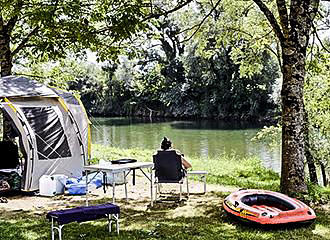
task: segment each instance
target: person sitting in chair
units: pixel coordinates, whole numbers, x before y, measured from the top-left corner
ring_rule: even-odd
[[[180,153],[179,151],[172,148],[172,142],[166,137],[165,136],[161,143],[161,149],[164,151],[175,150],[178,155],[181,155],[181,159],[183,167],[186,169],[190,168],[192,167],[191,163],[184,158],[184,154]]]

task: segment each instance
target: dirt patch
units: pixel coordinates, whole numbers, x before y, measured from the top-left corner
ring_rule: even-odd
[[[86,195],[70,195],[66,194],[51,197],[47,197],[36,195],[33,196],[21,195],[6,197],[8,201],[7,203],[0,203],[0,211],[40,211],[44,212],[45,211],[65,208],[85,204],[86,200]],[[120,185],[116,186],[115,197],[117,205],[128,206],[133,209],[141,210],[150,207],[150,182],[143,176],[137,175],[135,187],[132,184],[132,179],[128,177],[127,191],[128,189],[128,202],[126,202],[125,196],[124,185]],[[219,205],[219,199],[216,193],[219,192],[225,193],[237,190],[239,188],[208,184],[207,187],[207,193],[203,195],[203,183],[198,181],[189,180],[189,188],[190,194],[189,201],[184,201],[187,203],[182,206],[184,214],[194,214],[194,211],[188,206],[198,205],[198,201],[202,201],[213,202]],[[102,188],[92,190],[90,194],[88,194],[88,200],[91,202],[101,202],[112,201],[112,186],[107,187],[105,194]],[[166,197],[169,195],[175,195],[179,192],[179,188],[178,184],[163,184],[161,198],[162,202],[166,202]],[[177,211],[174,213],[170,212],[167,214],[182,214]],[[183,188],[184,194],[187,188],[184,185]],[[157,202],[155,202],[155,206],[157,206]],[[185,199],[185,194],[183,196]]]

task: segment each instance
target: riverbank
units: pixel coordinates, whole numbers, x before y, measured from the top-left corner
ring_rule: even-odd
[[[234,153],[228,154],[224,153],[212,158],[203,158],[196,156],[186,156],[184,157],[192,163],[192,170],[204,170],[208,171],[208,184],[215,184],[227,186],[238,186],[244,188],[252,188],[265,189],[275,191],[279,191],[280,178],[278,174],[262,166],[261,162],[262,161],[255,156],[245,157],[241,157]],[[137,148],[125,149],[97,144],[93,144],[92,164],[102,160],[112,160],[124,158],[134,158],[140,161],[145,162],[152,161],[152,156],[155,152],[154,150]]]
[[[121,231],[118,236],[114,233],[108,234],[105,221],[93,221],[81,224],[74,223],[64,226],[64,239],[68,240],[87,239],[85,240],[114,239],[122,240],[131,239],[162,239],[166,240],[181,239],[205,240],[232,239],[298,239],[317,239],[322,240],[329,239],[330,233],[330,206],[327,202],[322,204],[311,201],[307,203],[316,211],[317,219],[311,226],[297,229],[284,229],[266,230],[241,224],[229,218],[222,208],[223,199],[232,192],[242,187],[251,188],[259,188],[275,190],[279,187],[278,175],[260,166],[257,158],[237,159],[233,156],[223,156],[210,160],[212,164],[208,168],[197,158],[190,159],[195,170],[208,170],[207,187],[207,194],[202,194],[203,186],[201,182],[190,180],[190,190],[191,194],[189,199],[181,202],[170,200],[164,196],[151,207],[150,202],[150,186],[147,179],[140,173],[137,175],[135,187],[130,176],[128,180],[128,199],[126,203],[123,185],[116,188],[116,203],[121,207],[120,226]],[[25,240],[43,240],[50,239],[50,224],[45,218],[47,211],[85,205],[85,196],[60,195],[54,197],[22,196],[8,197],[8,203],[0,203],[0,240],[20,239]],[[141,161],[149,161],[153,150],[129,149],[122,149],[93,145],[93,162],[102,159],[115,159],[129,157],[135,158]],[[96,189],[89,196],[90,204],[104,203],[111,200],[111,188],[105,195],[101,189]],[[178,193],[178,186],[169,185],[162,191]]]

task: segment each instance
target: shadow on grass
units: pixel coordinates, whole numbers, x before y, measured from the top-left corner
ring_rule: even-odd
[[[317,219],[315,223],[310,226],[302,228],[270,229],[265,229],[240,223],[229,218],[222,206],[222,202],[228,194],[221,192],[213,192],[207,194],[218,200],[217,203],[201,198],[193,202],[193,206],[197,213],[192,216],[187,216],[168,214],[178,209],[181,215],[185,210],[184,206],[190,203],[188,202],[181,203],[175,207],[158,203],[152,208],[146,207],[149,201],[133,201],[129,202],[121,201],[118,202],[121,208],[120,225],[120,234],[112,233],[108,233],[105,219],[80,224],[76,223],[67,224],[63,229],[63,235],[65,240],[89,240],[112,239],[116,240],[131,239],[162,239],[166,240],[187,239],[252,239],[296,239],[303,240],[318,239],[323,240],[328,239],[330,221],[329,216],[329,212],[322,210],[317,210]],[[0,240],[11,240],[15,239],[26,240],[38,239],[43,240],[50,239],[50,223],[45,219],[46,213],[37,214],[34,212],[29,211],[27,212],[7,212],[0,215]],[[91,204],[97,204],[101,201],[91,201]],[[83,201],[75,203],[78,205],[84,205]],[[138,208],[134,208],[138,205],[143,207]]]
[[[214,174],[208,174],[207,178],[208,182],[218,184],[230,186],[239,186],[242,188],[258,189],[262,189],[274,191],[279,191],[280,178],[277,173],[270,171],[265,170],[261,172],[259,171],[247,170],[242,171],[238,171],[230,174],[231,175],[222,174],[224,175],[218,174],[220,175]]]

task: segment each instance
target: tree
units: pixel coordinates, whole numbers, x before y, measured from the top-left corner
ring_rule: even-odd
[[[56,59],[63,58],[70,53],[83,54],[85,49],[89,48],[93,50],[98,50],[99,58],[103,60],[107,57],[117,55],[120,51],[120,42],[129,37],[144,26],[143,20],[144,16],[144,4],[139,0],[134,1],[88,0],[0,0],[0,57],[1,77],[12,74],[13,61],[21,61],[30,55],[34,58],[51,59]]]
[[[279,17],[279,21],[262,0],[253,0],[258,6],[270,23],[281,45],[281,50],[283,81],[281,93],[282,103],[282,158],[281,181],[281,191],[290,195],[307,191],[305,180],[304,169],[305,152],[304,145],[304,110],[303,91],[305,76],[305,69],[307,50],[308,44],[313,22],[319,7],[319,0],[311,0],[305,1],[291,0],[289,5],[289,1],[277,0],[277,13]]]
[[[281,182],[281,192],[291,195],[304,192],[308,189],[305,182],[304,165],[305,156],[304,135],[304,108],[303,91],[305,76],[305,69],[307,49],[314,20],[318,12],[319,8],[320,0],[307,0],[303,1],[299,0],[276,0],[270,1],[252,0],[258,7],[271,26],[278,40],[280,49],[281,70],[283,75],[283,80],[281,93],[282,107],[282,159]],[[210,3],[213,7],[209,13],[205,15],[200,24],[195,26],[194,35],[208,16],[211,16],[211,12],[220,12],[225,9],[218,7],[222,0],[218,0],[215,4],[212,0]],[[246,5],[246,0],[242,2]],[[221,18],[221,13],[217,17]]]
[[[308,44],[313,27],[313,22],[318,12],[319,8],[320,0],[307,0],[303,1],[297,0],[274,0],[270,1],[254,0],[250,0],[260,9],[275,35],[278,41],[280,50],[279,61],[283,78],[281,94],[282,106],[282,158],[281,181],[281,191],[286,194],[293,195],[305,192],[307,188],[305,180],[304,168],[305,154],[304,131],[305,122],[304,115],[304,104],[303,93],[305,77],[305,69]],[[238,1],[246,5],[245,9],[250,10],[246,1]],[[234,3],[222,1],[228,5],[233,5]]]

